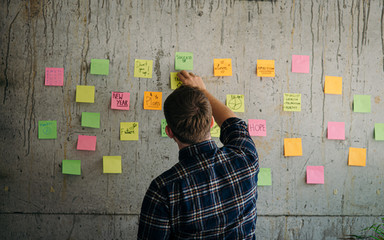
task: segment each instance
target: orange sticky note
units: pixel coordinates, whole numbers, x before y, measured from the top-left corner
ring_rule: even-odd
[[[364,148],[354,148],[350,147],[349,150],[348,165],[353,166],[366,166],[366,149]]]
[[[151,92],[145,91],[144,94],[144,109],[151,110],[161,110],[162,108],[162,92]]]
[[[275,61],[273,60],[257,60],[257,76],[262,77],[275,77]]]
[[[342,77],[329,76],[325,76],[325,82],[324,89],[324,93],[329,94],[336,94],[341,95],[342,93]]]
[[[301,138],[285,138],[284,141],[284,156],[302,156],[302,142]]]
[[[214,59],[214,76],[232,76],[232,66],[231,59]]]

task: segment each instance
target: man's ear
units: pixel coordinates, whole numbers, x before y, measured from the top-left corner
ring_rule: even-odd
[[[174,138],[173,132],[172,131],[169,127],[168,124],[165,129],[165,131],[168,137],[170,138]]]
[[[214,117],[212,116],[210,128],[212,128],[214,125],[214,121],[215,123]]]

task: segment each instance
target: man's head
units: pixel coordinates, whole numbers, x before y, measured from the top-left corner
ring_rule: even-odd
[[[197,88],[182,85],[171,94],[169,95],[164,104],[164,113],[168,126],[172,132],[173,136],[177,138],[181,142],[185,144],[193,144],[201,142],[209,138],[210,130],[212,119],[212,109],[209,101],[202,91]]]

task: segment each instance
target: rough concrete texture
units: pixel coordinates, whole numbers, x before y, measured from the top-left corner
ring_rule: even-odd
[[[384,5],[382,0],[329,0],[223,1],[219,0],[183,1],[178,0],[86,1],[2,1],[0,9],[0,55],[1,59],[0,80],[0,214],[0,239],[135,239],[142,198],[151,180],[177,162],[178,148],[172,140],[160,136],[160,121],[164,118],[162,111],[143,110],[143,91],[163,91],[163,99],[172,92],[169,82],[169,75],[174,69],[174,57],[177,50],[194,52],[194,72],[203,77],[209,90],[224,102],[227,94],[245,94],[245,113],[237,114],[244,119],[267,119],[267,137],[254,137],[260,156],[260,166],[272,168],[272,186],[259,188],[257,235],[259,239],[338,239],[379,221],[384,214],[384,143],[373,139],[374,123],[384,122],[384,23]],[[139,141],[119,141],[119,123],[128,121],[139,121],[140,132]],[[59,137],[55,140],[38,140],[38,120],[57,120]],[[64,67],[64,87],[44,87],[45,67]],[[287,137],[301,137],[303,142],[303,157],[283,157],[283,140]],[[131,95],[130,111],[110,110],[111,91],[128,91]],[[308,185],[304,182],[307,165],[320,165],[325,167],[325,185]],[[134,59],[154,60],[153,79],[133,78]],[[102,156],[122,155],[123,174],[102,174]],[[232,58],[233,77],[213,77],[213,58]],[[95,104],[75,103],[76,85],[93,85],[96,89]],[[255,73],[257,59],[275,59],[276,78],[259,78]],[[324,95],[324,76],[343,76],[343,95]],[[283,112],[283,93],[302,93],[302,112]],[[367,166],[353,167],[347,165],[349,147],[367,148]],[[310,74],[291,73],[291,58],[293,54],[310,55]],[[371,94],[372,113],[353,113],[352,108],[354,94]],[[328,121],[345,122],[347,138],[343,141],[326,139]],[[78,134],[97,135],[97,148],[95,152],[76,151],[76,143]],[[82,176],[63,175],[60,171],[62,159],[82,159]],[[91,75],[89,66],[91,58],[105,58],[110,60],[110,72],[109,76]],[[80,127],[81,112],[101,112],[101,129]]]

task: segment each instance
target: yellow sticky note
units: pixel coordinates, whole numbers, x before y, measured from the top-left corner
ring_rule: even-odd
[[[134,72],[134,77],[139,78],[152,78],[153,61],[151,60],[147,60],[135,59]]]
[[[245,107],[244,106],[244,95],[240,95],[228,94],[226,100],[226,105],[234,112],[244,112]]]
[[[172,89],[176,89],[182,85],[182,83],[178,77],[177,74],[179,73],[175,72],[171,72],[170,75],[171,90]]]
[[[120,140],[123,141],[137,141],[139,137],[139,126],[138,122],[121,122],[120,125]]]
[[[275,77],[275,61],[273,60],[257,60],[257,76],[262,77]]]
[[[231,59],[214,59],[214,76],[232,76],[232,66]]]
[[[301,111],[301,94],[289,93],[284,93],[284,103],[283,107],[284,111]]]
[[[122,163],[121,156],[103,156],[103,173],[122,173]]]
[[[364,148],[354,148],[350,147],[349,150],[348,165],[353,166],[366,166],[366,149]]]
[[[342,77],[329,76],[325,76],[325,82],[324,89],[324,93],[329,94],[336,94],[341,95],[342,93]]]
[[[284,141],[284,156],[302,156],[302,142],[301,138],[285,138]]]
[[[89,86],[81,85],[77,85],[76,88],[76,102],[93,103],[94,103],[95,91],[95,86]]]
[[[151,92],[145,91],[144,94],[144,109],[151,110],[161,110],[162,108],[162,92]]]

